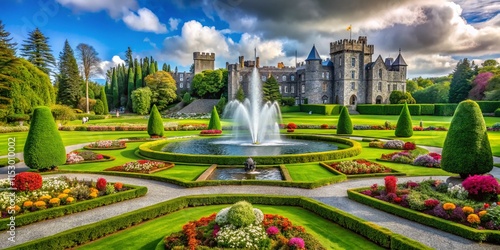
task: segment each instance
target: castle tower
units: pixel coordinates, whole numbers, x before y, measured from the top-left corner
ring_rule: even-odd
[[[321,83],[320,83],[322,68],[322,60],[314,44],[306,60],[305,69],[305,92],[303,90],[301,99],[307,99],[309,103],[322,103],[322,96],[323,96]]]
[[[393,71],[399,71],[401,79],[399,80],[404,81],[406,81],[407,65],[401,54],[401,50],[400,48],[398,56],[392,64],[391,66]],[[402,90],[405,91],[406,89]]]
[[[205,70],[214,70],[215,54],[215,53],[195,52],[193,53],[194,67],[194,74],[196,74],[200,73]]]

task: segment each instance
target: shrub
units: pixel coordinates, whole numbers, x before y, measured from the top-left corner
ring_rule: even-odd
[[[293,129],[291,130],[297,129],[297,125],[294,123],[288,123],[286,127],[288,129]]]
[[[282,97],[281,100],[281,105],[284,106],[293,106],[295,105],[295,101],[296,101],[294,97]]]
[[[66,151],[61,138],[54,121],[50,109],[47,107],[39,107],[34,110],[33,117],[24,148],[24,159],[27,166],[36,169],[46,169],[53,168],[58,165],[64,164],[66,161]]]
[[[214,106],[212,110],[210,121],[209,120],[208,130],[222,130],[222,128],[219,116],[217,112],[217,110],[215,106]]]
[[[341,109],[337,126],[337,134],[351,134],[353,133],[353,129],[352,122],[350,118],[349,113],[347,109],[347,107],[343,106]]]
[[[443,170],[454,173],[458,173],[463,178],[470,175],[487,173],[493,169],[493,162],[492,153],[486,129],[485,122],[478,104],[471,100],[467,100],[461,102],[458,106],[452,120],[443,146],[441,166]]]
[[[399,140],[390,140],[385,142],[383,147],[387,149],[403,149],[405,144],[403,141]]]
[[[497,195],[500,190],[500,186],[498,182],[494,177],[487,175],[476,175],[468,177],[462,183],[463,188],[468,192],[470,198],[480,201],[497,201]]]
[[[243,227],[248,226],[255,222],[256,218],[251,204],[245,201],[241,201],[236,203],[229,209],[227,216],[227,219],[229,223],[237,227]]]
[[[71,107],[64,105],[52,105],[51,107],[51,111],[52,115],[55,120],[64,121],[71,121],[76,119],[76,115],[74,111]]]
[[[401,112],[396,126],[395,135],[397,137],[410,137],[413,135],[412,122],[410,113],[407,105],[406,102]]]
[[[149,110],[151,102],[152,93],[149,87],[142,87],[144,88],[139,88],[133,91],[132,92],[132,105],[133,111],[137,113],[137,114],[144,115],[149,113]]]
[[[96,115],[100,115],[104,114],[104,105],[102,101],[100,100],[96,100],[96,103],[93,109]]]
[[[40,174],[31,172],[23,172],[21,173],[16,175],[14,179],[14,183],[13,187],[18,189],[16,190],[20,191],[33,191],[41,188],[42,186],[42,177]]]
[[[15,122],[26,121],[30,119],[29,115],[25,114],[12,114],[5,117],[7,118],[7,122]]]
[[[155,136],[159,137],[163,137],[164,133],[164,130],[163,121],[159,112],[156,106],[157,105],[153,105],[148,122],[148,133],[151,137],[155,137]]]
[[[394,176],[387,176],[384,178],[385,184],[385,188],[387,193],[396,193],[397,187],[397,178]]]
[[[107,183],[106,179],[102,178],[98,178],[96,183],[96,187],[99,191],[103,191],[107,189],[106,188]]]
[[[406,142],[403,147],[404,150],[412,150],[416,149],[416,144],[412,142]]]
[[[500,108],[497,108],[494,112],[494,116],[496,117],[500,117]]]
[[[192,98],[189,92],[186,92],[183,96],[182,101],[183,101],[185,105],[187,105],[191,103]]]
[[[432,167],[436,168],[440,168],[440,160],[435,159],[435,158],[428,154],[424,155],[420,155],[413,161],[413,165],[420,166]]]

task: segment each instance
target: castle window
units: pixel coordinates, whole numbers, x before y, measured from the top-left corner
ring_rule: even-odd
[[[351,66],[354,67],[355,67],[356,63],[356,59],[354,57],[352,58],[351,59]]]
[[[241,74],[239,77],[239,78],[240,83],[243,79],[243,76]]]
[[[393,91],[396,91],[397,89],[397,84],[393,84]]]
[[[282,76],[282,81],[286,81],[287,80],[285,75]]]
[[[305,85],[302,85],[301,88],[301,92],[304,93],[305,93]]]
[[[325,92],[327,91],[327,83],[323,83],[322,86],[322,91]]]
[[[382,91],[382,84],[380,81],[378,84],[378,91]]]
[[[181,88],[185,87],[184,86],[183,82],[180,82],[180,86],[179,84],[180,88]]]
[[[340,71],[338,77],[340,80],[342,77],[342,73],[343,75],[342,71]]]
[[[282,86],[280,84],[279,89],[280,95],[282,92]]]
[[[303,73],[301,76],[301,80],[304,81],[305,79],[305,75]]]
[[[180,79],[179,77],[180,81],[181,81],[185,80],[183,78],[183,74],[180,74]]]
[[[390,87],[391,87],[389,83],[388,86],[388,90],[389,94],[391,91]]]
[[[295,76],[293,75],[291,75],[291,81],[295,81]]]
[[[330,76],[329,72],[326,72],[326,78],[329,79],[330,77]]]
[[[265,82],[266,81],[266,77],[264,75],[263,77],[262,75],[261,80]]]
[[[382,79],[382,69],[379,69],[378,74],[380,79]]]
[[[339,66],[342,66],[342,56],[340,56],[339,59]]]
[[[356,72],[354,71],[355,70],[351,71],[351,78],[354,79],[355,79]]]
[[[324,80],[325,76],[325,72],[322,72],[322,77]]]
[[[293,85],[291,87],[291,93],[295,93],[295,89]]]
[[[288,93],[288,86],[284,86],[284,89],[285,93]]]
[[[190,89],[190,82],[187,83],[187,88]]]
[[[351,90],[355,90],[356,88],[355,82],[351,82]]]

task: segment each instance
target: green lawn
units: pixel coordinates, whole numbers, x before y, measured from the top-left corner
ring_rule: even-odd
[[[78,249],[155,249],[159,242],[163,240],[164,236],[174,232],[180,231],[183,225],[189,221],[198,219],[216,212],[228,205],[217,205],[215,206],[209,206],[190,208],[184,209],[138,225],[82,246]],[[301,225],[310,233],[316,237],[327,249],[383,249],[365,238],[345,229],[302,208],[286,206],[276,206],[254,205],[265,213],[272,214],[280,214],[290,219],[294,225]]]
[[[286,166],[287,170],[288,169],[293,181],[302,182],[314,182],[323,179],[331,177],[335,175],[326,169],[324,167],[320,166],[318,162],[314,162],[312,163],[288,164]]]

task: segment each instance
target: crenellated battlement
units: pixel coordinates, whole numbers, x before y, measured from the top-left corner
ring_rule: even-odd
[[[333,42],[330,43],[330,54],[333,54],[345,51],[356,51],[361,52],[364,50],[365,54],[373,54],[374,52],[374,45],[368,45],[366,36],[361,36],[357,39],[359,40],[349,39],[343,39]]]
[[[215,60],[215,53],[203,52],[193,52],[193,59],[196,60]]]

